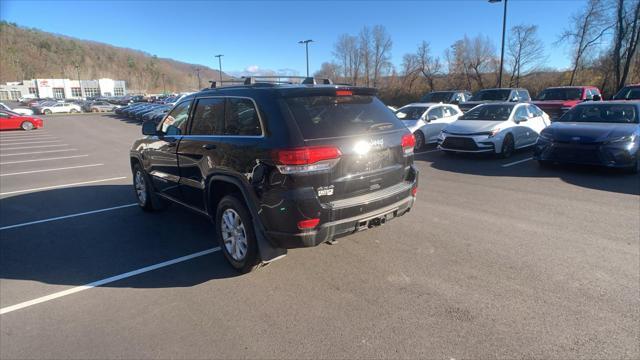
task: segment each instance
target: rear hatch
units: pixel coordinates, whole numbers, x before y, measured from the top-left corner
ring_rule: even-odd
[[[291,175],[296,186],[313,187],[322,204],[359,196],[366,201],[369,193],[374,198],[399,191],[406,186],[405,180],[409,166],[413,160],[413,137],[396,116],[376,97],[373,89],[361,88],[329,88],[307,89],[302,92],[295,92],[284,97],[283,106],[291,117],[299,130],[306,148],[325,150],[325,158],[334,158],[323,160],[325,169]]]

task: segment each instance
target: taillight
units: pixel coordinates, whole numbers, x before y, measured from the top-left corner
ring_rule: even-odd
[[[411,193],[414,198],[416,196],[418,191],[418,187],[416,186],[412,188]]]
[[[341,153],[337,147],[303,147],[300,148],[277,150],[274,155],[279,171],[284,174],[299,173],[325,170],[331,168],[339,160]]]
[[[402,136],[401,143],[402,147],[405,155],[409,155],[413,154],[415,145],[415,139],[413,134],[406,134]]]
[[[314,228],[319,224],[320,220],[319,218],[313,218],[315,219],[311,219],[303,220],[298,222],[297,225],[300,230],[305,230]]]

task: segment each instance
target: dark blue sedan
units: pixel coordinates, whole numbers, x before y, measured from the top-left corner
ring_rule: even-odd
[[[534,150],[534,157],[542,165],[556,162],[606,166],[626,169],[634,173],[640,172],[640,101],[610,101],[608,102],[588,102],[576,106],[541,132]]]

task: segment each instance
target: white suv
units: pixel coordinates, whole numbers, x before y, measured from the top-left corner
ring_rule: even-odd
[[[404,124],[414,135],[416,142],[415,149],[421,149],[425,144],[436,143],[441,130],[451,123],[455,121],[462,115],[462,111],[455,105],[438,103],[413,103],[402,107],[395,112],[397,118],[401,120]]]
[[[41,114],[64,113],[78,113],[82,111],[80,106],[72,103],[60,102],[53,104],[40,108],[39,111]]]
[[[540,132],[550,124],[549,116],[535,105],[527,103],[499,102],[479,105],[470,110],[457,120],[443,129],[438,139],[438,147],[447,153],[461,152],[470,153],[494,153],[503,158],[510,157],[515,150],[535,145]]]

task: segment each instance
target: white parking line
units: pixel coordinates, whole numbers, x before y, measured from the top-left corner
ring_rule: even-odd
[[[9,154],[0,154],[0,156],[12,156],[25,155],[40,154],[49,153],[60,152],[73,151],[77,151],[77,149],[72,149],[51,150],[34,152],[19,153]]]
[[[103,182],[119,180],[125,179],[128,177],[124,176],[123,177],[119,177],[104,179],[95,180],[75,183],[57,185],[44,187],[20,190],[5,192],[0,193],[0,196],[21,193],[30,192],[53,189],[70,187],[80,185],[90,184]]]
[[[62,291],[7,307],[0,308],[0,316],[10,312],[18,310],[38,304],[66,296],[107,284],[127,278],[148,272],[154,270],[172,265],[199,257],[213,253],[221,250],[220,246],[208,249],[174,259],[166,261],[114,276],[96,281],[87,284]]]
[[[526,162],[530,160],[533,160],[533,157],[529,157],[529,158],[524,159],[510,163],[504,164],[500,166],[504,167],[508,167],[522,163]]]
[[[14,164],[19,163],[33,162],[44,161],[56,160],[63,159],[77,158],[82,157],[87,157],[90,155],[75,155],[73,156],[60,157],[50,158],[41,159],[25,160],[17,161],[5,162],[1,162],[0,165]]]
[[[26,136],[45,135],[49,134],[48,133],[41,130],[37,132],[28,132],[4,133],[0,133],[0,138],[9,137],[13,137],[13,136],[17,137]]]
[[[68,144],[57,144],[55,145],[46,145],[32,146],[22,147],[10,148],[6,148],[0,149],[5,151],[10,150],[29,149],[39,148],[56,147],[64,146],[68,146]]]
[[[18,140],[38,140],[43,139],[41,140],[52,139],[56,139],[58,138],[50,135],[42,135],[40,136],[20,137],[0,137],[0,143],[5,142],[3,141]]]
[[[28,174],[44,172],[57,171],[64,170],[81,168],[90,167],[101,166],[105,164],[99,163],[98,164],[94,164],[75,166],[59,168],[36,170],[19,172],[4,174],[0,173],[0,177],[6,176],[10,176]]]
[[[61,216],[45,219],[22,223],[0,227],[0,230],[4,230],[22,227],[37,224],[55,221],[65,219],[87,215],[105,212],[114,210],[136,206],[139,204],[133,203],[114,207],[107,208],[94,210],[86,212],[79,213]]]
[[[37,144],[46,143],[59,142],[62,140],[52,140],[40,141],[18,140],[18,143],[13,140],[10,141],[2,141],[1,140],[0,145],[22,145]]]

